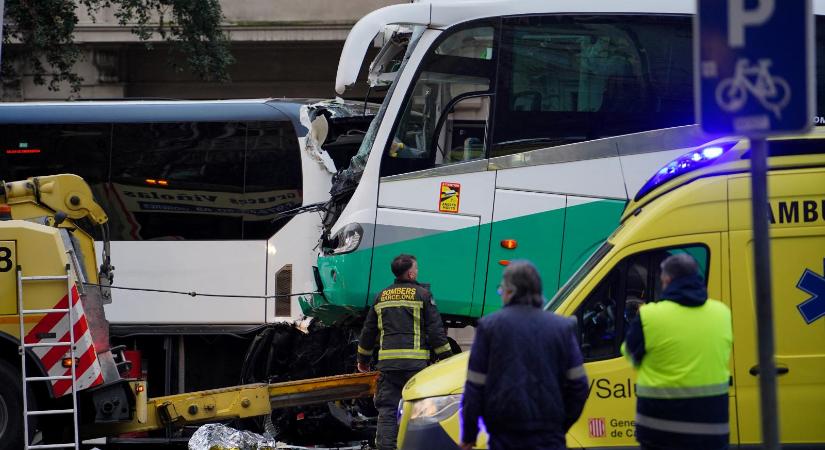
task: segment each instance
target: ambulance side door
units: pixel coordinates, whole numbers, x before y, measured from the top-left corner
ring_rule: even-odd
[[[822,413],[825,400],[825,253],[825,169],[808,169],[784,173],[774,173],[769,176],[771,249],[775,346],[780,431],[782,443],[825,443],[825,417]],[[736,382],[741,444],[753,444],[761,441],[758,358],[757,354],[752,233],[750,215],[749,178],[743,177],[729,180],[730,206],[730,235],[731,287],[733,314]]]

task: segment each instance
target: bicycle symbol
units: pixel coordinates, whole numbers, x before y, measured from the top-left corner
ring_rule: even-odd
[[[773,112],[777,119],[781,119],[781,111],[789,104],[791,97],[790,87],[786,80],[778,76],[771,76],[769,69],[773,62],[769,59],[759,59],[757,65],[751,65],[747,57],[737,60],[734,76],[726,79],[719,83],[715,91],[716,103],[724,110],[730,112],[739,111],[745,104],[748,98],[748,93],[755,97],[763,107]]]

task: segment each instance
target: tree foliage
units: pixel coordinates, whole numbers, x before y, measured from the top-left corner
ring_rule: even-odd
[[[150,47],[149,39],[156,33],[164,40],[170,43],[170,54],[176,58],[182,54],[186,64],[172,64],[181,69],[186,68],[203,80],[228,81],[228,67],[233,61],[229,48],[228,38],[220,28],[222,16],[219,0],[6,0],[3,36],[2,67],[0,75],[4,84],[19,82],[22,74],[32,75],[36,84],[48,84],[50,90],[58,90],[62,83],[68,82],[74,93],[79,90],[82,79],[72,70],[83,54],[73,40],[80,7],[85,8],[90,18],[103,9],[111,8],[120,25],[130,27],[135,34]]]

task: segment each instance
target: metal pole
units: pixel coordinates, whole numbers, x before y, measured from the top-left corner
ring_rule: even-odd
[[[755,292],[757,327],[761,417],[763,448],[769,450],[779,450],[779,426],[776,384],[776,369],[774,357],[774,335],[772,301],[771,263],[769,233],[769,204],[767,186],[767,141],[760,139],[751,139],[751,182]]]

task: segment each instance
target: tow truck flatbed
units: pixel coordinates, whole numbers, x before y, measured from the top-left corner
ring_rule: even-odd
[[[83,434],[112,436],[120,434],[164,429],[169,425],[176,427],[195,424],[268,415],[275,409],[372,396],[376,389],[378,372],[369,372],[274,383],[260,383],[178,394],[148,399],[145,380],[130,382],[135,393],[136,403],[132,421],[105,425],[96,425]]]

